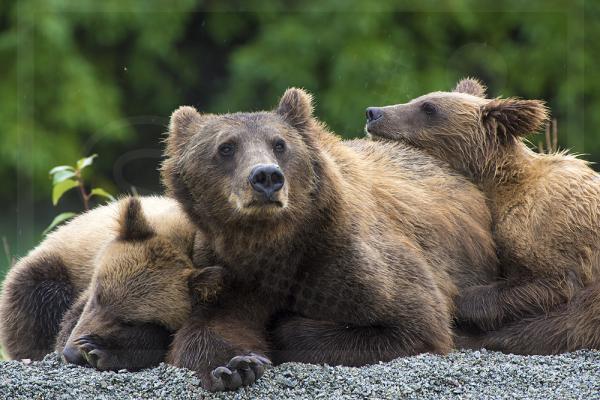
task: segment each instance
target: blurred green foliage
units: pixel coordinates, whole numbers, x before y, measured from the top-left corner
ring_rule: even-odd
[[[279,95],[289,86],[305,87],[316,95],[316,114],[344,137],[362,136],[365,106],[403,102],[428,91],[450,89],[461,76],[480,76],[489,86],[489,94],[546,99],[558,121],[562,147],[590,154],[589,160],[600,160],[600,70],[594,64],[600,54],[599,1],[485,1],[453,0],[434,2],[308,0],[300,8],[287,1],[248,0],[227,6],[217,1],[174,0],[170,2],[117,0],[96,1],[36,0],[4,1],[0,4],[0,125],[3,129],[0,150],[0,199],[9,204],[9,216],[1,227],[18,255],[33,245],[54,211],[46,196],[51,185],[47,174],[48,168],[94,152],[103,154],[96,167],[107,180],[92,183],[115,193],[138,187],[141,193],[160,190],[157,168],[160,158],[160,139],[171,111],[181,104],[190,104],[208,113],[273,108]]]

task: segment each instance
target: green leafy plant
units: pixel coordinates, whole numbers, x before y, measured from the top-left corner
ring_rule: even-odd
[[[55,207],[64,194],[68,191],[77,187],[80,193],[83,205],[83,208],[86,212],[90,207],[90,200],[94,196],[110,200],[114,200],[113,196],[105,190],[99,187],[95,187],[88,191],[86,188],[86,183],[83,177],[83,171],[92,165],[97,154],[92,155],[81,159],[76,162],[75,166],[67,165],[57,166],[48,171],[53,184],[52,195],[52,202]],[[49,226],[44,230],[43,235],[45,235],[55,227],[78,214],[74,212],[63,212],[55,217]]]

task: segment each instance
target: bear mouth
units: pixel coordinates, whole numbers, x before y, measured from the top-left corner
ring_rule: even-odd
[[[248,218],[270,219],[277,218],[282,214],[287,207],[284,203],[280,201],[258,200],[253,200],[243,205],[244,206],[240,208],[238,208],[238,212]]]
[[[238,209],[244,213],[255,214],[261,214],[265,213],[270,214],[276,212],[285,208],[285,204],[281,201],[273,198],[269,199],[263,198],[254,198]]]
[[[367,123],[365,126],[364,130],[365,136],[366,136],[370,139],[374,140],[383,139],[391,139],[387,137],[374,130],[372,126],[369,126],[372,124]]]
[[[244,208],[249,209],[282,208],[285,206],[284,205],[281,201],[273,199],[269,199],[259,200],[254,199],[244,205]]]
[[[364,130],[365,134],[369,139],[373,140],[390,141],[388,140],[399,142],[403,142],[409,144],[411,144],[409,139],[406,135],[401,132],[396,132],[394,133],[378,131],[371,126],[367,123]]]
[[[245,193],[240,195],[232,193],[228,199],[229,203],[234,209],[243,214],[258,214],[265,213],[270,214],[279,210],[287,208],[287,196],[272,196],[269,198],[252,193]]]

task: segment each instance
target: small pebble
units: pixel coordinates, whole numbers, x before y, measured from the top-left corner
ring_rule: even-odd
[[[201,388],[200,381],[194,372],[164,364],[154,368],[132,373],[121,369],[118,374],[64,364],[56,353],[46,356],[43,361],[0,361],[0,399],[136,399],[277,399],[281,398],[298,399],[489,399],[600,399],[600,351],[582,351],[554,356],[517,356],[488,351],[475,352],[461,351],[444,356],[425,354],[359,368],[324,366],[290,363],[269,369],[255,385],[232,392],[209,394]]]

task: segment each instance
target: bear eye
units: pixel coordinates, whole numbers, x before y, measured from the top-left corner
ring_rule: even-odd
[[[221,155],[225,157],[229,157],[233,155],[235,151],[235,146],[230,143],[226,143],[219,146],[218,150]]]
[[[430,116],[435,114],[437,110],[436,109],[436,108],[432,103],[428,102],[424,102],[421,106],[421,108],[425,114]]]
[[[274,151],[277,153],[282,153],[285,151],[286,147],[286,145],[284,141],[282,140],[277,140],[274,146]]]
[[[120,319],[119,321],[123,326],[132,328],[133,327],[137,326],[137,324],[130,320],[124,319]]]

